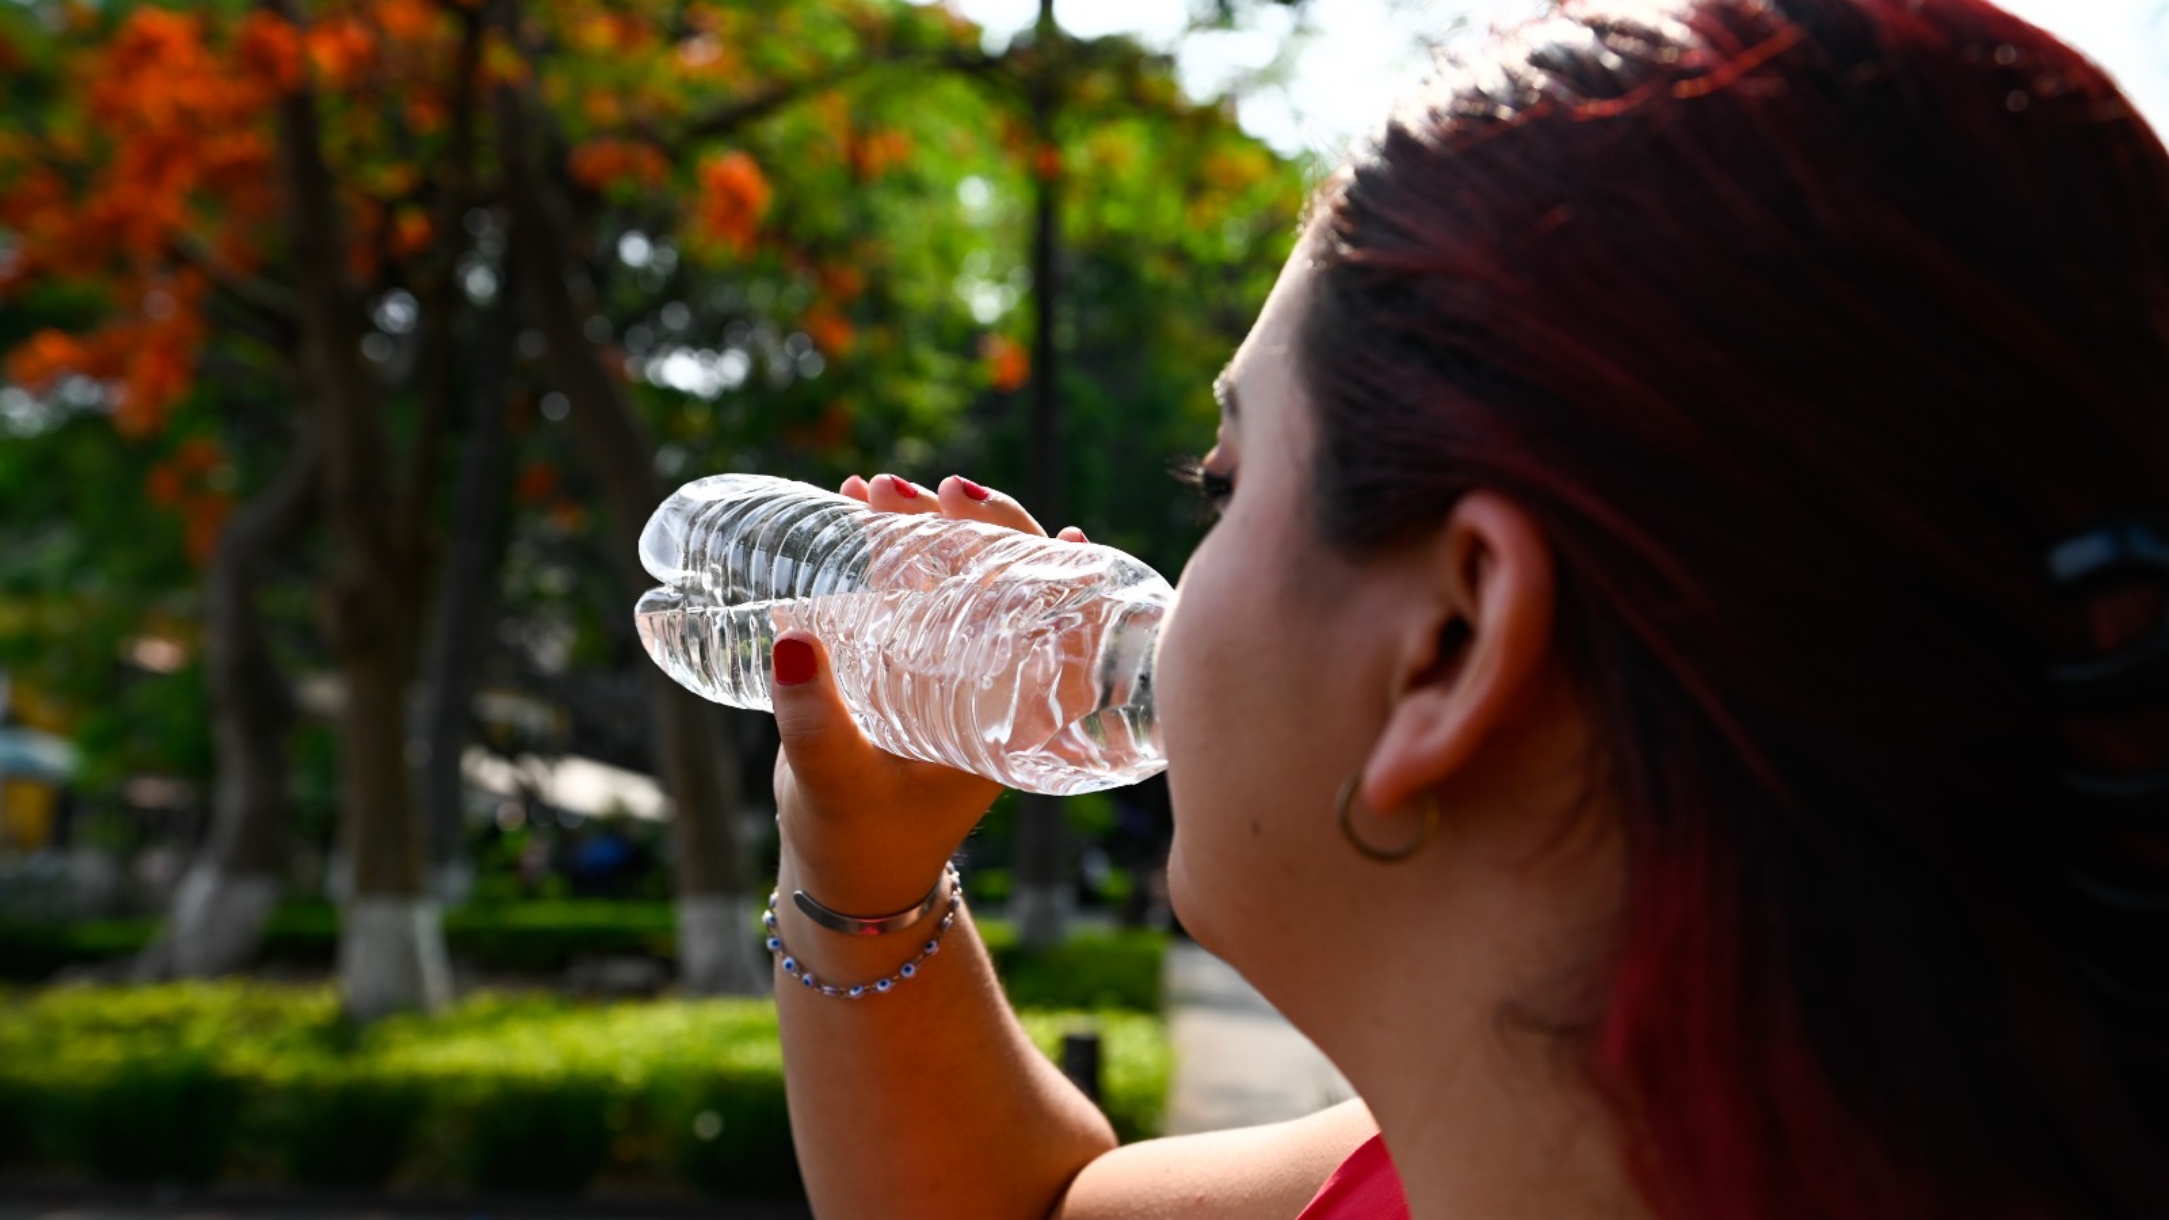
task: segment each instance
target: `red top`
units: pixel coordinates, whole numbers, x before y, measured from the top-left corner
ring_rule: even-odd
[[[1334,1172],[1297,1220],[1408,1220],[1409,1214],[1403,1187],[1380,1135],[1376,1135],[1362,1145]]]

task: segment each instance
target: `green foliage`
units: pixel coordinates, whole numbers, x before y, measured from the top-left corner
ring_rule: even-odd
[[[598,1080],[576,1077],[541,1081],[515,1080],[490,1089],[474,1101],[466,1157],[468,1179],[484,1190],[523,1193],[577,1193],[608,1160],[610,1127],[606,1111],[612,1099],[607,1085]]]
[[[0,921],[0,979],[35,981],[46,979],[67,966],[108,961],[137,953],[153,939],[157,926],[150,920],[104,920],[64,922]]]
[[[136,989],[64,987],[0,998],[0,1135],[0,1146],[25,1159],[117,1181],[204,1181],[244,1164],[252,1175],[313,1185],[367,1187],[395,1180],[419,1187],[574,1193],[602,1174],[617,1183],[738,1195],[788,1192],[796,1186],[773,1005],[756,1000],[579,1006],[557,998],[485,994],[437,1018],[399,1016],[362,1029],[346,1023],[330,990],[222,982]],[[1171,1069],[1162,1023],[1141,1013],[1065,1011],[1024,1014],[1033,1042],[1053,1056],[1065,1031],[1090,1026],[1104,1037],[1106,1109],[1125,1139],[1157,1132]]]
[[[645,954],[668,957],[674,953],[675,919],[669,903],[567,899],[548,902],[524,902],[457,908],[446,916],[447,943],[455,954],[499,969],[545,971],[562,969],[578,956]]]
[[[41,1149],[49,1143],[38,1125],[38,1094],[5,1081],[0,1081],[0,1168],[32,1163],[38,1159]]]
[[[1019,1007],[1118,1009],[1143,1012],[1161,1011],[1166,934],[1146,929],[1077,932],[1062,944],[1043,950],[1027,950],[1017,942],[1015,928],[1005,923],[981,923],[980,930],[1008,994]]]
[[[663,1125],[672,1162],[685,1181],[713,1194],[740,1192],[750,1183],[752,1193],[772,1192],[797,1182],[796,1156],[790,1137],[786,1097],[780,1072],[733,1071],[702,1065],[691,1070],[665,1104]]]
[[[197,1050],[153,1058],[123,1058],[111,1073],[91,1080],[61,1113],[68,1142],[95,1176],[105,1180],[206,1182],[218,1174],[236,1130],[242,1099],[242,1083],[221,1072],[210,1054]]]
[[[139,489],[164,455],[158,445],[118,443],[105,419],[53,403],[50,415],[19,418],[0,411],[0,513],[11,525],[0,533],[0,667],[42,698],[75,712],[68,726],[82,755],[81,792],[103,795],[128,774],[150,772],[200,780],[210,775],[210,747],[200,666],[162,674],[125,665],[130,639],[191,622],[198,613],[193,574],[183,547],[180,524],[167,514],[147,515]],[[0,308],[0,327],[10,311]]]
[[[1162,1024],[1129,1012],[1068,1010],[1024,1012],[1020,1016],[1035,1045],[1051,1058],[1058,1058],[1063,1035],[1083,1029],[1098,1033],[1102,1041],[1101,1107],[1124,1143],[1160,1136],[1174,1064]]]
[[[444,916],[450,950],[463,960],[493,971],[548,973],[562,970],[577,957],[593,954],[647,954],[668,959],[675,951],[674,915],[666,903],[563,900],[455,908]],[[977,923],[1013,1003],[1020,1008],[1110,1008],[1150,1014],[1161,1011],[1166,934],[1151,930],[1080,931],[1059,947],[1035,952],[1019,946],[1013,925],[991,918]],[[156,932],[152,920],[67,923],[0,922],[0,977],[31,981],[47,978],[66,965],[117,959],[142,950]],[[267,958],[292,964],[326,965],[336,956],[337,911],[324,904],[294,904],[281,909],[272,919],[264,949]],[[987,879],[995,870],[974,872],[974,899],[991,904]]]
[[[316,36],[345,21],[381,54],[340,70],[314,45],[327,161],[349,230],[338,261],[365,325],[363,349],[402,504],[382,506],[409,557],[447,554],[465,445],[488,298],[515,283],[574,281],[595,355],[624,385],[657,445],[652,467],[667,480],[748,468],[831,483],[845,472],[968,473],[1024,497],[1031,375],[1059,378],[1066,456],[1064,518],[1173,574],[1195,537],[1195,511],[1156,472],[1174,452],[1211,444],[1209,381],[1249,323],[1291,241],[1304,172],[1242,134],[1228,105],[1183,98],[1172,61],[1121,39],[983,52],[979,32],[943,6],[890,0],[735,0],[685,7],[583,0],[525,7],[519,37],[490,36],[475,89],[453,87],[458,31],[507,9],[356,1],[314,12]],[[170,776],[208,794],[214,774],[201,570],[224,512],[251,504],[292,452],[312,406],[292,367],[308,336],[289,304],[325,268],[295,266],[292,216],[267,193],[270,109],[163,136],[155,157],[118,158],[128,124],[84,125],[98,95],[154,120],[161,97],[238,98],[272,56],[229,59],[250,6],[125,4],[0,9],[0,196],[45,160],[63,169],[51,199],[0,199],[0,354],[134,320],[179,346],[129,341],[112,350],[129,370],[150,351],[189,387],[127,426],[130,378],[116,368],[0,386],[0,585],[0,663],[82,749],[76,836],[127,849],[141,824],[119,813],[131,777]],[[504,403],[519,488],[504,562],[481,575],[501,616],[483,663],[492,690],[558,710],[568,727],[498,747],[576,752],[640,767],[652,735],[588,697],[646,663],[630,630],[594,468],[532,331],[499,355],[510,374]],[[582,954],[670,954],[671,924],[664,906],[521,903],[451,913],[450,951],[496,970],[555,972]],[[506,247],[503,168],[489,113],[456,110],[510,84],[532,102],[543,174],[573,236],[543,267]],[[271,562],[259,600],[275,656],[296,679],[328,670],[321,524]],[[1157,955],[1120,947],[1071,960],[1007,960],[1018,1003],[1158,1005]],[[1062,195],[1058,371],[1022,367],[1035,327],[1029,264],[1034,196],[1051,176]],[[133,952],[145,930],[0,928],[0,977],[45,978],[65,964]],[[327,845],[341,743],[320,719],[297,716],[291,746],[294,842]],[[185,12],[219,71],[189,76],[187,55],[142,56],[124,77],[109,54],[132,18]],[[400,1130],[399,1098],[325,1079],[324,1121],[336,1129]],[[322,909],[283,914],[266,937],[269,958],[328,964],[337,926]],[[345,1153],[294,1151],[302,1177],[365,1181],[400,1155],[385,1133]],[[213,151],[242,158],[178,198],[112,169],[131,164],[187,168]],[[418,563],[361,577],[413,589],[413,607],[456,585]],[[1055,66],[1053,148],[1031,127],[1025,84]],[[147,289],[212,260],[223,281],[202,299]],[[6,266],[39,249],[90,254],[17,277]],[[1108,804],[1084,800],[1071,813],[1104,827]],[[990,870],[978,896],[999,898],[1002,877]],[[146,637],[168,662],[142,664]],[[465,740],[426,743],[448,758]]]
[[[306,1185],[350,1189],[381,1188],[407,1154],[429,1094],[414,1081],[378,1079],[363,1071],[337,1067],[298,1073],[266,1108],[277,1110],[277,1128],[283,1132],[283,1168],[292,1181]]]

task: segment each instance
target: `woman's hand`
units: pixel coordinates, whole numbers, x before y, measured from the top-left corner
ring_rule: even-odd
[[[932,889],[946,862],[991,805],[1001,787],[993,781],[946,766],[901,758],[875,747],[852,719],[837,689],[825,646],[806,631],[789,631],[776,638],[773,706],[783,741],[774,780],[782,838],[802,889],[836,910],[870,917],[910,908]],[[1045,530],[1013,500],[953,475],[934,492],[889,474],[868,481],[852,475],[839,490],[881,512],[930,513],[981,521],[1044,536]],[[1062,530],[1063,540],[1083,541],[1082,531]]]

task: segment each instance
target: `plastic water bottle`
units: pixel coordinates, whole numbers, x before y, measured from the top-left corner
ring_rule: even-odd
[[[654,513],[639,542],[643,565],[663,586],[644,595],[635,611],[639,633],[652,658],[678,682],[712,701],[769,711],[772,641],[781,630],[806,629],[826,643],[843,698],[871,740],[891,753],[966,769],[1026,791],[1069,795],[1132,783],[1164,769],[1150,681],[1156,636],[1174,591],[1151,567],[1111,547],[1051,540],[973,521],[875,511],[862,502],[801,483],[766,476],[726,474],[687,483]]]

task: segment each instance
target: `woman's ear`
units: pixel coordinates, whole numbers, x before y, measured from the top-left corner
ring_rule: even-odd
[[[1407,614],[1393,627],[1399,634],[1391,712],[1365,767],[1360,793],[1367,806],[1385,813],[1415,807],[1418,796],[1455,778],[1477,758],[1485,743],[1524,709],[1535,706],[1552,647],[1556,594],[1555,573],[1548,545],[1528,514],[1513,502],[1489,491],[1465,494],[1436,532],[1409,556],[1414,592]]]

